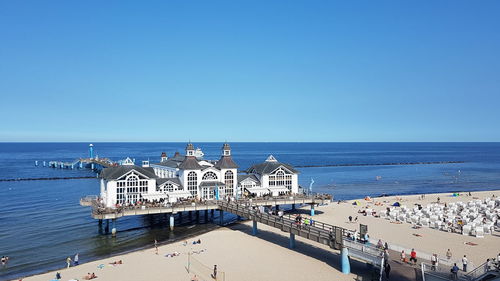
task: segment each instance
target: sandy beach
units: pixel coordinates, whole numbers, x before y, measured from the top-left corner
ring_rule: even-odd
[[[375,210],[379,213],[396,201],[411,208],[416,204],[436,203],[439,196],[441,204],[460,201],[467,202],[476,199],[483,199],[487,197],[500,196],[500,191],[472,192],[472,196],[461,195],[457,197],[451,197],[452,193],[427,194],[422,201],[420,195],[396,196],[377,198],[372,198],[372,202],[363,199],[351,200],[341,203],[331,203],[327,206],[316,207],[318,220],[350,229],[359,229],[359,224],[368,224],[368,231],[371,238],[375,240],[381,239],[393,246],[399,246],[408,249],[415,248],[417,252],[430,254],[437,253],[439,257],[444,258],[448,248],[452,251],[452,259],[459,261],[465,254],[474,265],[479,265],[489,258],[496,257],[500,251],[500,232],[496,232],[483,238],[479,238],[441,231],[425,227],[418,229],[413,229],[411,224],[405,222],[401,224],[392,223],[388,220],[371,216],[364,216],[357,212],[368,207]],[[358,217],[358,223],[349,223],[347,216]],[[464,243],[471,242],[478,244],[475,246],[469,246]],[[353,205],[353,201],[360,201],[360,206]],[[379,206],[375,205],[376,202],[382,203]]]
[[[325,246],[297,237],[297,248],[292,250],[288,248],[288,235],[273,228],[260,224],[258,236],[252,236],[250,222],[244,222],[210,232],[190,239],[187,247],[181,242],[160,246],[158,256],[153,248],[130,253],[83,264],[78,266],[59,270],[63,280],[82,279],[88,273],[94,273],[99,277],[95,280],[191,280],[194,274],[187,272],[188,253],[192,253],[193,257],[207,268],[199,266],[196,270],[205,276],[198,276],[198,280],[211,280],[209,275],[214,264],[218,264],[219,276],[224,272],[226,280],[368,280],[368,273],[365,265],[352,261],[350,275],[343,275],[340,270],[339,253]],[[420,255],[436,253],[443,258],[447,249],[451,249],[454,259],[458,260],[465,254],[477,266],[489,257],[496,256],[500,250],[500,233],[496,232],[483,238],[479,238],[440,231],[428,228],[413,229],[409,223],[395,224],[385,219],[359,215],[359,210],[369,207],[379,211],[396,201],[409,206],[416,203],[425,204],[436,201],[439,196],[442,203],[461,201],[465,202],[478,198],[482,199],[493,195],[500,196],[500,191],[488,191],[486,192],[473,192],[472,196],[451,197],[451,193],[426,195],[425,199],[421,200],[419,195],[399,196],[375,198],[371,201],[359,200],[361,204],[357,206],[352,204],[353,200],[341,203],[333,202],[328,205],[316,207],[316,220],[357,230],[360,223],[367,224],[371,238],[387,241],[391,247],[415,248]],[[29,277],[22,280],[45,281],[55,278],[56,271]],[[359,218],[357,223],[348,223],[348,215]],[[122,259],[123,264],[113,266],[108,263]],[[180,256],[168,257],[164,256],[178,251]],[[467,246],[464,242],[473,242],[478,246]],[[308,208],[304,207],[299,212],[308,214]],[[190,242],[200,239],[202,243],[194,245]],[[61,257],[61,265],[65,265],[65,257]],[[375,202],[380,202],[381,206],[375,206]]]
[[[296,249],[292,250],[288,249],[288,236],[264,225],[259,225],[260,231],[257,237],[251,235],[251,226],[247,223],[242,223],[210,232],[190,239],[188,246],[183,246],[182,242],[159,246],[159,255],[155,254],[154,248],[87,263],[74,267],[59,270],[63,280],[69,280],[73,279],[82,280],[87,273],[95,273],[99,280],[191,280],[194,274],[189,274],[186,269],[188,258],[188,252],[202,252],[192,254],[197,260],[207,266],[208,273],[214,264],[218,264],[219,274],[225,273],[225,280],[333,280],[356,280],[357,274],[344,275],[336,267],[339,263],[339,258],[337,253],[327,247],[305,243],[303,239],[298,237]],[[29,277],[22,280],[45,281],[55,278],[56,271]],[[180,256],[172,257],[166,257],[164,255],[178,251]],[[114,266],[109,263],[122,259],[123,264]],[[190,243],[198,238],[203,243],[194,245]],[[213,280],[199,275],[199,280]],[[61,258],[61,264],[65,265],[65,257]],[[103,269],[98,268],[100,264],[104,265]],[[360,265],[360,273],[364,267]]]

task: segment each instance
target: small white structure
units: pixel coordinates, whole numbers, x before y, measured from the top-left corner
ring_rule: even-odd
[[[298,177],[298,171],[294,169],[291,165],[280,163],[274,156],[270,155],[265,162],[254,165],[248,169],[248,174],[239,176],[238,180],[239,182],[239,187],[247,194],[252,194],[257,196],[261,196],[267,194],[274,196],[289,194],[295,194],[299,192]]]

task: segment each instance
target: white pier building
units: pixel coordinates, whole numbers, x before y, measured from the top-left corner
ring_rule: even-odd
[[[192,198],[201,199],[208,199],[239,198],[243,196],[253,196],[295,194],[299,192],[298,179],[298,171],[288,164],[280,163],[271,155],[262,163],[254,165],[243,174],[238,174],[238,165],[233,161],[229,144],[225,143],[222,148],[221,158],[214,161],[201,159],[199,150],[195,150],[192,144],[188,143],[185,156],[177,152],[169,159],[164,151],[161,155],[160,162],[152,164],[144,160],[141,168],[128,161],[122,165],[104,169],[100,175],[101,181],[101,197],[108,208],[124,204],[133,204],[138,201],[153,200],[165,202],[175,202],[180,199]]]

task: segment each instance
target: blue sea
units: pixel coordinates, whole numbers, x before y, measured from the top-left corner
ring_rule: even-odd
[[[270,153],[280,161],[298,166],[317,165],[343,165],[347,166],[300,168],[299,184],[308,188],[313,178],[313,191],[332,194],[337,199],[349,199],[386,194],[410,194],[500,189],[500,143],[231,143],[233,157],[243,170],[252,164],[264,161]],[[0,280],[12,279],[56,269],[65,266],[65,258],[79,252],[81,263],[137,249],[151,246],[154,239],[166,243],[212,229],[214,225],[210,223],[195,224],[186,218],[176,222],[177,226],[172,233],[168,228],[168,219],[162,215],[121,218],[117,220],[118,234],[116,238],[100,233],[97,222],[90,217],[90,209],[79,206],[79,199],[84,196],[99,193],[99,181],[95,178],[81,179],[41,181],[0,181],[0,256],[7,255],[11,258],[7,266],[0,267]],[[91,170],[67,170],[42,167],[42,161],[68,161],[88,156],[88,143],[0,143],[0,179],[96,176]],[[94,143],[95,154],[115,160],[131,157],[138,163],[143,160],[158,161],[163,150],[170,156],[177,151],[184,152],[185,143]],[[196,147],[202,148],[206,159],[219,159],[222,143],[195,143]],[[376,165],[389,163],[442,162],[459,161],[464,163],[405,165]],[[33,164],[36,160],[40,161],[38,168]],[[348,166],[353,164],[365,164],[360,166]]]

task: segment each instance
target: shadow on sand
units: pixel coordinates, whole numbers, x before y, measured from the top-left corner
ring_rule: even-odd
[[[340,253],[326,250],[315,246],[311,240],[311,244],[302,242],[296,239],[296,248],[292,250],[323,262],[327,264],[341,272],[340,257]],[[379,280],[378,274],[374,268],[356,260],[351,259],[350,265],[351,267],[351,272],[359,276],[353,279],[357,281]],[[285,236],[266,230],[259,229],[257,236],[258,237],[264,240],[288,249],[289,243],[288,234],[283,233]],[[245,224],[239,223],[228,226],[229,229],[242,232],[249,235],[252,235],[252,227]],[[393,279],[391,275],[391,280],[401,280],[399,279]]]

